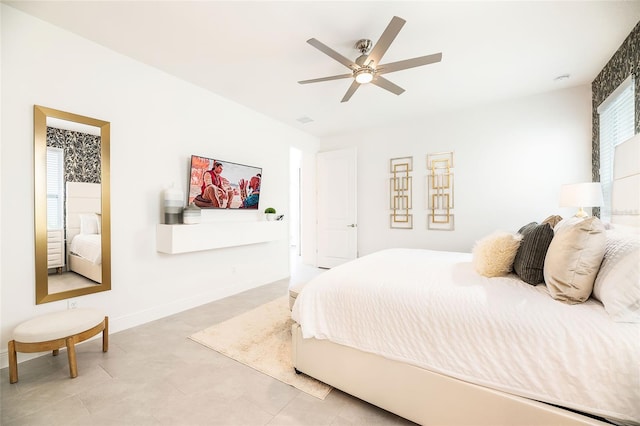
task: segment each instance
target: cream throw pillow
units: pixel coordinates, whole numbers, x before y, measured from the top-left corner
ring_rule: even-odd
[[[501,231],[497,231],[476,242],[472,252],[473,256],[473,264],[476,271],[480,274],[487,277],[494,277],[507,275],[512,270],[514,259],[523,236]]]
[[[97,217],[95,213],[88,213],[79,215],[80,221],[80,234],[99,234],[99,226]]]
[[[593,290],[594,282],[604,256],[606,241],[605,229],[603,224],[597,217],[590,217],[583,219],[573,218],[556,224],[555,234],[547,252],[544,265],[544,279],[551,295],[555,299],[570,304],[582,303],[589,298]]]

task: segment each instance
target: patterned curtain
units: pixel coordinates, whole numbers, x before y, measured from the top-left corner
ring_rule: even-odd
[[[640,74],[640,23],[638,23],[617,51],[592,83],[592,179],[595,183],[600,181],[599,118],[597,108],[629,75],[633,75],[636,80],[635,91],[635,134],[640,133],[640,82],[638,78]],[[600,208],[593,208],[594,216],[600,217]]]

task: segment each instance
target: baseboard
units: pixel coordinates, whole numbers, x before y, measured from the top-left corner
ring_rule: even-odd
[[[209,303],[268,284],[269,283],[247,283],[243,285],[234,284],[223,288],[217,288],[210,292],[204,293],[174,301],[168,304],[153,307],[153,308],[120,317],[109,317],[109,333],[111,334],[131,328],[194,308]],[[41,356],[47,355],[51,352],[43,352],[41,353],[18,353],[18,364]],[[0,369],[8,368],[8,352],[5,346],[0,353]],[[88,341],[102,337],[98,335]]]

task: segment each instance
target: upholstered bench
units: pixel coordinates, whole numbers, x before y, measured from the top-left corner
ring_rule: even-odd
[[[108,318],[100,310],[85,308],[83,309],[73,309],[46,314],[32,319],[18,325],[13,332],[13,340],[8,342],[10,383],[18,382],[17,352],[30,353],[53,350],[53,356],[58,355],[59,349],[66,346],[68,355],[69,367],[71,379],[77,377],[77,372],[75,344],[86,340],[102,332],[102,352],[108,352]]]

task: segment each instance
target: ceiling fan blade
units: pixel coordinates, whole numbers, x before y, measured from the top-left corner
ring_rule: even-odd
[[[353,69],[358,67],[353,61],[345,57],[337,52],[316,39],[312,38],[306,41],[308,43],[332,58],[337,61],[349,68]]]
[[[377,67],[376,72],[378,74],[383,74],[402,70],[411,68],[430,64],[440,62],[442,58],[442,53],[435,54],[419,57],[395,62],[381,65]]]
[[[306,84],[319,82],[335,80],[353,77],[353,73],[348,73],[350,74],[345,74],[332,76],[328,77],[312,79],[308,80],[298,81],[299,84]]]
[[[372,67],[376,67],[403,26],[406,22],[404,19],[394,16],[369,54],[366,63],[368,64],[373,61]]]
[[[391,92],[397,95],[401,94],[406,90],[404,89],[381,76],[378,76],[370,83],[375,85]]]
[[[352,96],[361,84],[359,83],[354,80],[342,99],[341,102],[347,102]]]

